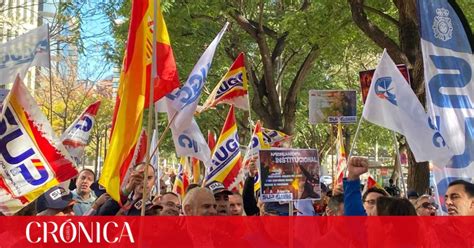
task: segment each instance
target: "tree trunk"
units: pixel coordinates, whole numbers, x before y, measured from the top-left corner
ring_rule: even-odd
[[[357,26],[375,43],[381,48],[386,48],[395,63],[402,63],[407,65],[410,69],[412,79],[411,86],[414,91],[423,105],[425,104],[424,98],[425,96],[423,74],[423,64],[418,26],[418,22],[416,8],[416,0],[392,0],[399,12],[399,18],[395,21],[388,16],[384,15],[382,11],[374,12],[391,23],[395,23],[398,33],[399,44],[378,26],[371,22],[365,12],[366,9],[374,9],[366,6],[364,0],[348,0],[351,8],[353,19]],[[409,157],[408,161],[409,165],[408,188],[421,193],[425,191],[429,186],[429,168],[427,162],[417,164],[410,150],[408,150]]]
[[[413,153],[408,149],[408,158],[409,166],[407,191],[414,190],[420,195],[426,193],[429,187],[429,163],[425,162],[417,163],[414,158]]]

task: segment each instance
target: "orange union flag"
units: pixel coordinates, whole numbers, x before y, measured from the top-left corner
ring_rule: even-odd
[[[240,53],[239,55],[232,65],[229,70],[213,90],[204,104],[197,112],[202,112],[221,103],[227,103],[233,105],[238,108],[246,110],[249,110],[248,89],[248,83],[244,61],[244,53]]]
[[[99,183],[104,186],[113,199],[120,201],[120,186],[123,180],[126,169],[131,163],[142,125],[142,117],[144,108],[148,105],[147,92],[151,76],[153,29],[154,0],[133,0],[132,7],[128,40],[122,68],[114,116],[108,156],[105,161]],[[178,76],[167,30],[160,8],[160,4],[158,0],[158,12],[156,36],[157,40],[156,49],[158,79],[155,80],[154,99],[157,100],[179,86]]]

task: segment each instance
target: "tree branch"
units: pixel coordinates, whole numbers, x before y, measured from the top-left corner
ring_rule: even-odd
[[[394,24],[398,27],[399,27],[399,21],[389,15],[384,13],[381,11],[372,7],[365,5],[363,5],[364,9],[366,9],[368,11],[378,15],[385,19]]]
[[[352,17],[357,26],[374,42],[381,48],[386,48],[392,58],[397,62],[408,61],[407,58],[395,41],[392,40],[387,34],[383,32],[380,28],[369,21],[365,12],[364,11],[364,0],[348,0],[351,7]]]
[[[301,65],[297,73],[292,82],[287,94],[284,106],[284,111],[283,115],[285,119],[285,125],[283,131],[291,135],[294,128],[295,123],[296,109],[296,101],[298,93],[305,78],[310,71],[313,64],[320,52],[318,45],[313,45],[311,48],[304,61]]]

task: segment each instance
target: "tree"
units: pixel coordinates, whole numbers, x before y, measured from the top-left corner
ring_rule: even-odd
[[[368,38],[381,48],[386,48],[395,63],[406,64],[410,69],[412,79],[411,86],[421,102],[425,104],[425,93],[423,73],[423,64],[421,51],[420,38],[418,29],[419,25],[416,8],[416,0],[399,0],[387,1],[348,0],[351,10],[353,21]],[[408,152],[409,156],[409,166],[408,188],[423,194],[428,189],[429,183],[429,171],[428,162],[416,163],[412,152]],[[464,8],[464,13],[472,13],[472,4],[468,6],[468,1],[458,1]],[[406,141],[400,146],[407,146]]]

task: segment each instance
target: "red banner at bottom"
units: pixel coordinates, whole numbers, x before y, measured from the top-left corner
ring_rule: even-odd
[[[0,247],[106,247],[260,247],[415,247],[474,247],[474,217],[86,217],[0,217]]]

